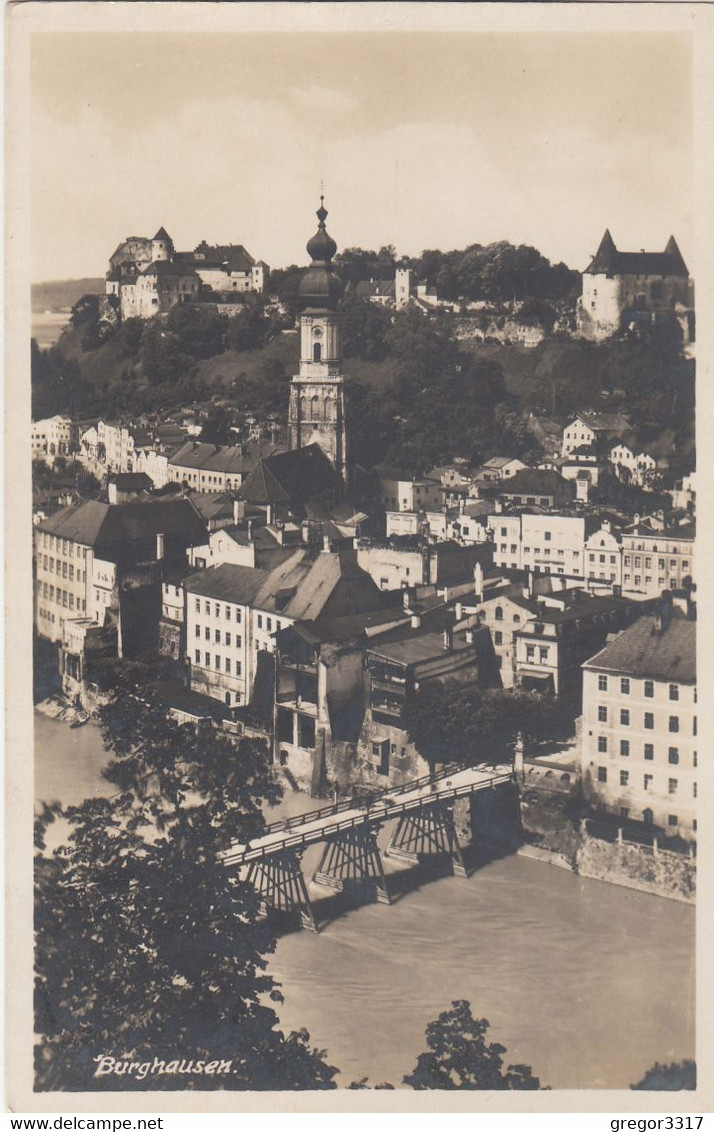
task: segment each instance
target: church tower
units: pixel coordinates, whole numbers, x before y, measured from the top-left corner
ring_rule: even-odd
[[[293,450],[317,443],[322,448],[346,483],[348,478],[344,379],[342,372],[341,315],[336,309],[343,292],[343,284],[333,269],[331,261],[338,247],[326,231],[325,222],[328,214],[321,196],[321,205],[317,212],[318,230],[306,246],[312,262],[300,282],[299,297],[302,308],[300,320],[301,351],[299,373],[293,377],[291,385],[288,425],[288,448]]]

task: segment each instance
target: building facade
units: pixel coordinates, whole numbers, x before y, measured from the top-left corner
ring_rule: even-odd
[[[679,835],[691,840],[696,837],[697,743],[696,623],[665,606],[658,614],[642,617],[583,665],[583,715],[581,765],[583,788],[592,806],[625,820],[640,821],[669,835]]]

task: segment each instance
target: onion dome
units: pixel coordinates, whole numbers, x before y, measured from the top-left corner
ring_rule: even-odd
[[[311,265],[304,274],[299,287],[299,297],[304,307],[331,308],[337,305],[343,293],[343,282],[331,267],[331,260],[337,250],[337,244],[326,231],[325,223],[328,213],[324,206],[324,198],[321,196],[321,204],[317,212],[318,222],[318,230],[306,245],[312,261]]]

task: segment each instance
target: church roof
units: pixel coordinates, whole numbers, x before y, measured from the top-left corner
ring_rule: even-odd
[[[626,275],[671,275],[687,277],[689,273],[674,237],[670,237],[663,252],[622,252],[617,249],[609,230],[606,230],[596,254],[584,272],[587,274]]]
[[[339,475],[319,445],[313,444],[304,448],[278,454],[261,459],[242,485],[239,492],[240,496],[248,502],[256,504],[303,504],[308,500],[329,491],[334,491],[341,483]]]

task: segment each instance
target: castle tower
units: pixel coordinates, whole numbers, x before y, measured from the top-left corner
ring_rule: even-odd
[[[152,239],[152,262],[172,259],[174,251],[173,243],[165,228],[161,227]]]
[[[411,289],[411,271],[407,268],[397,268],[395,272],[395,300],[396,310],[402,310],[409,304]]]
[[[336,309],[343,292],[343,284],[330,264],[338,246],[326,231],[325,221],[328,214],[321,196],[321,205],[317,212],[319,224],[317,233],[308,242],[307,249],[312,261],[300,284],[299,296],[302,307],[300,321],[301,351],[299,373],[293,377],[291,385],[288,425],[288,448],[292,450],[318,443],[347,483],[348,475],[344,379],[342,372],[341,315]]]

